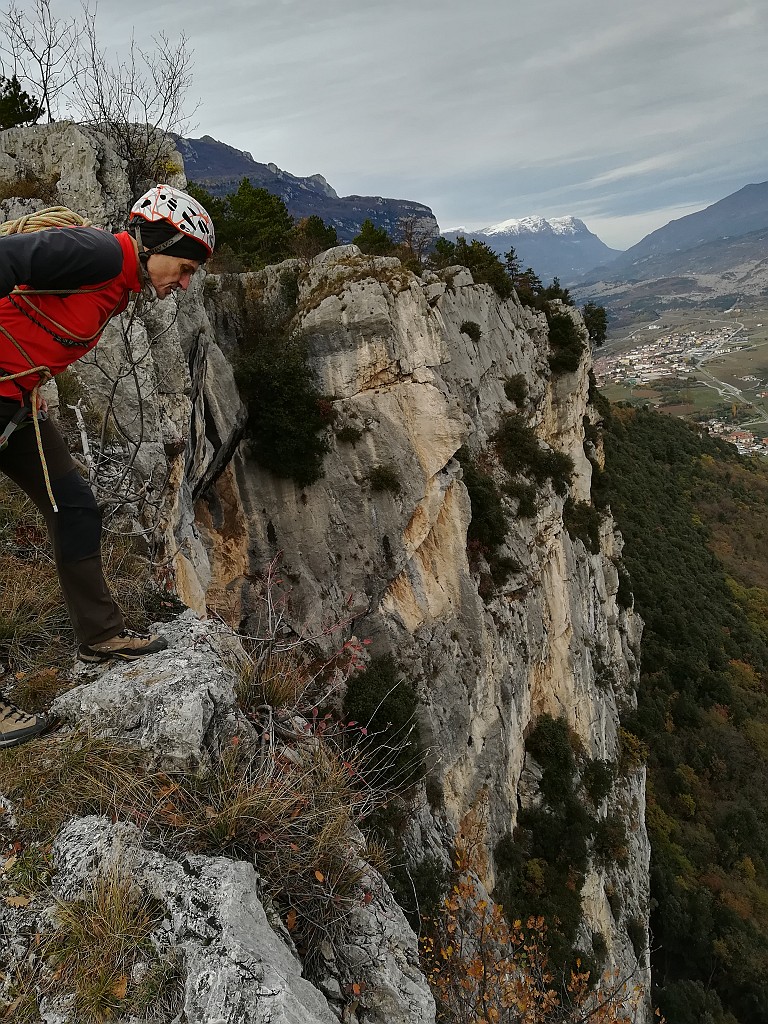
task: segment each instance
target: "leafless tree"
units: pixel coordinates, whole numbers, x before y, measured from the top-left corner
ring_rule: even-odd
[[[28,83],[40,98],[50,122],[60,115],[63,100],[76,121],[104,130],[126,162],[129,180],[134,196],[143,192],[148,184],[171,176],[178,168],[172,164],[169,134],[187,134],[194,109],[190,112],[187,105],[192,78],[193,53],[183,32],[175,42],[162,32],[152,38],[152,47],[143,48],[132,35],[124,58],[109,56],[99,41],[97,31],[97,4],[83,0],[80,19],[58,19],[53,12],[53,0],[32,0],[31,7],[22,9],[12,0],[8,8],[0,11],[0,53],[23,84]]]
[[[50,123],[58,114],[58,100],[71,83],[76,72],[71,61],[77,40],[76,19],[59,19],[53,14],[51,0],[32,0],[32,4],[25,10],[12,3],[0,13],[0,53],[12,67],[12,72],[23,85],[28,85],[39,98]]]
[[[415,215],[411,215],[399,219],[397,226],[397,234],[399,238],[399,248],[405,260],[411,262],[415,268],[420,268],[437,235],[433,222],[426,218]]]
[[[96,27],[96,6],[92,10],[84,2],[77,50],[74,57],[73,100],[81,122],[102,128],[109,136],[128,165],[128,176],[134,195],[144,191],[146,184],[168,176],[178,169],[169,164],[168,133],[185,134],[190,128],[190,115],[186,110],[187,98],[192,79],[191,65],[193,54],[184,33],[174,43],[163,31],[152,38],[154,49],[143,49],[132,36],[126,58],[112,62],[99,44]]]

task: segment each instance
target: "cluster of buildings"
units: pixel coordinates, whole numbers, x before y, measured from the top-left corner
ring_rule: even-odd
[[[690,372],[693,365],[729,352],[735,347],[742,347],[748,343],[746,336],[736,337],[742,330],[741,325],[712,327],[702,331],[691,329],[679,333],[675,332],[666,333],[657,337],[652,341],[645,341],[630,350],[615,354],[597,355],[594,361],[594,370],[599,386],[614,384],[630,387],[647,385],[651,381],[666,377],[676,377]],[[661,330],[656,324],[644,329],[649,332]]]
[[[701,424],[710,434],[730,443],[736,447],[740,454],[753,454],[768,455],[768,438],[760,438],[748,430],[742,427],[735,427],[731,424],[727,424],[717,419],[708,419]]]
[[[750,344],[741,324],[711,326],[705,330],[688,329],[684,331],[660,334],[622,353],[597,355],[594,360],[594,371],[599,386],[616,385],[631,388],[648,386],[665,378],[678,378],[690,376],[696,367],[709,360]],[[741,454],[753,454],[768,455],[768,438],[762,438],[743,426],[725,422],[717,417],[701,421],[701,425],[711,434],[734,445]],[[758,400],[768,398],[768,390],[761,389],[762,382],[754,375],[739,378]],[[736,387],[724,384],[720,393],[725,401],[743,397]],[[649,325],[643,332],[657,332],[662,329],[656,325]]]

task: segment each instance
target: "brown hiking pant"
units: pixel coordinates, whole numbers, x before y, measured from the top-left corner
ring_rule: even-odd
[[[60,584],[71,621],[78,639],[85,644],[99,643],[118,635],[124,627],[122,614],[113,599],[104,578],[100,551],[101,535],[101,515],[89,485],[80,475],[58,430],[50,420],[40,421],[40,431],[52,489],[59,511],[54,512],[46,490],[33,424],[29,423],[11,435],[6,448],[0,452],[0,471],[16,483],[31,499],[45,518],[53,547]],[[18,408],[18,402],[0,397],[0,433]],[[30,586],[34,586],[34,577],[30,578]]]

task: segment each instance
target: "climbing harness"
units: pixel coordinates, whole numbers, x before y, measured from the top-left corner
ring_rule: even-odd
[[[32,418],[47,493],[54,512],[58,512],[51,485],[40,432],[39,421],[48,417],[39,406],[39,390],[53,375],[47,366],[36,365],[20,343],[0,323],[0,332],[7,338],[29,365],[29,369],[13,374],[0,374],[0,382],[9,382],[38,373],[40,378],[31,391],[29,404],[23,402],[19,410],[8,423],[0,436],[0,452],[5,448],[12,433],[21,426],[28,417]],[[65,207],[52,207],[0,224],[0,237],[16,233],[31,233],[48,228],[61,227],[89,226],[91,222]],[[27,289],[11,293],[17,297],[36,294],[74,294],[73,290],[41,291]],[[21,310],[17,302],[11,299],[15,306],[34,320],[25,310]],[[57,338],[53,331],[34,321]],[[88,344],[84,339],[79,339],[73,343]]]
[[[0,451],[4,450],[12,433],[23,426],[27,425],[27,421],[31,420],[33,415],[31,404],[22,404],[19,409],[9,421],[0,435]],[[46,420],[49,416],[41,407],[37,413],[37,418],[42,421]]]

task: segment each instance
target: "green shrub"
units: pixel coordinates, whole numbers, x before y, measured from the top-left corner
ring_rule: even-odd
[[[576,371],[580,364],[585,348],[580,332],[568,313],[554,313],[547,316],[549,327],[549,339],[551,351],[549,359],[549,364],[554,374],[558,374]]]
[[[618,573],[618,588],[616,597],[619,607],[625,609],[633,608],[634,598],[630,575],[624,564],[619,561],[616,565]]]
[[[542,447],[539,443],[535,433],[520,413],[506,413],[502,417],[498,427],[492,438],[503,466],[512,477],[522,473],[532,477],[538,484],[543,484],[546,480],[550,480],[556,493],[562,497],[567,491],[573,469],[573,461],[567,454]]]
[[[600,532],[601,516],[597,509],[588,502],[576,501],[568,497],[563,508],[563,522],[571,538],[581,540],[587,549],[594,554],[598,553],[600,549]]]
[[[589,370],[589,385],[588,398],[590,403],[597,411],[602,419],[610,415],[611,409],[609,400],[602,395],[598,388],[597,382],[593,369]]]
[[[499,257],[484,243],[473,239],[469,244],[463,236],[459,236],[455,243],[440,237],[436,242],[430,260],[430,265],[435,269],[442,269],[455,265],[465,266],[469,269],[476,284],[485,283],[491,285],[502,300],[510,298],[513,293],[513,285]]]
[[[0,130],[34,123],[41,117],[45,109],[42,103],[22,89],[19,79],[15,74],[8,78],[0,76]]]
[[[535,486],[518,480],[508,481],[504,486],[504,492],[514,499],[518,501],[517,516],[522,519],[532,518],[537,514],[537,494]]]
[[[201,186],[192,182],[188,183],[188,191],[204,205],[215,225],[218,245],[227,247],[250,271],[283,261],[291,255],[291,241],[294,228],[293,222],[282,199],[263,188],[255,188],[248,178],[243,178],[235,192],[221,198],[212,195]]]
[[[525,405],[528,398],[528,385],[527,380],[524,374],[520,373],[505,378],[504,387],[505,394],[508,400],[519,406]]]
[[[336,230],[332,225],[326,225],[318,215],[314,214],[301,220],[291,229],[289,242],[292,252],[300,258],[309,259],[325,251],[338,245],[338,238]]]
[[[535,727],[526,740],[526,749],[544,770],[540,786],[546,800],[555,801],[572,790],[576,767],[576,763],[569,728],[564,718],[554,718],[546,713],[537,720]]]
[[[463,321],[460,326],[460,331],[468,336],[476,343],[480,341],[482,334],[481,326],[477,322],[471,321]]]
[[[467,449],[463,448],[456,455],[462,467],[464,483],[470,498],[472,518],[468,528],[467,537],[468,541],[478,541],[488,553],[503,543],[509,531],[498,488],[492,476],[481,469],[471,457]]]
[[[364,254],[378,256],[384,256],[392,254],[395,248],[395,244],[388,234],[385,228],[376,227],[370,219],[365,219],[360,231],[351,241],[357,245]]]
[[[607,312],[606,308],[591,301],[585,304],[582,308],[582,316],[589,335],[590,340],[593,345],[600,346],[605,342],[607,335]]]
[[[618,815],[610,814],[605,819],[598,821],[595,827],[592,845],[593,858],[597,864],[605,868],[615,864],[626,866],[629,860],[628,837],[625,823]]]
[[[392,765],[390,782],[394,782],[396,777],[412,779],[421,769],[423,761],[418,723],[416,713],[419,703],[414,686],[403,676],[391,654],[372,658],[367,668],[349,680],[343,704],[345,716],[363,726],[378,746],[399,749],[396,757],[390,759]]]
[[[400,493],[402,489],[398,473],[396,467],[391,464],[383,464],[375,467],[369,472],[368,477],[369,482],[374,491],[388,491],[396,494]]]
[[[644,766],[648,758],[648,746],[632,732],[622,727],[619,731],[620,752],[619,759],[619,773],[624,776]]]
[[[609,761],[594,758],[587,763],[581,773],[581,782],[594,805],[599,806],[611,791],[615,777],[615,766]]]
[[[647,949],[647,938],[645,925],[640,919],[632,917],[626,921],[626,930],[635,954],[640,960]]]
[[[346,425],[335,431],[336,438],[343,443],[355,444],[359,441],[363,434],[362,430],[351,425]]]
[[[321,401],[322,397],[316,386],[307,361],[307,349],[305,341],[290,329],[291,310],[281,303],[268,307],[260,303],[252,303],[243,336],[235,361],[235,378],[243,401],[249,412],[246,433],[250,453],[257,463],[279,477],[293,479],[300,488],[314,483],[323,476],[323,457],[330,448]]]
[[[498,881],[495,895],[511,919],[543,916],[546,922],[552,954],[551,961],[561,978],[568,978],[578,959],[585,965],[591,959],[574,945],[582,917],[581,893],[588,865],[590,840],[596,824],[576,795],[574,788],[577,767],[575,749],[579,745],[564,719],[543,714],[526,740],[526,749],[542,768],[541,791],[544,802],[540,807],[520,810],[514,834],[503,838],[494,850]],[[598,981],[596,970],[592,981]]]
[[[606,939],[602,932],[597,931],[592,933],[592,948],[593,956],[600,966],[604,965],[608,952],[608,948]]]
[[[502,556],[494,553],[489,560],[489,566],[493,582],[496,587],[502,587],[512,575],[519,573],[522,569],[521,563],[516,559],[510,556]]]

